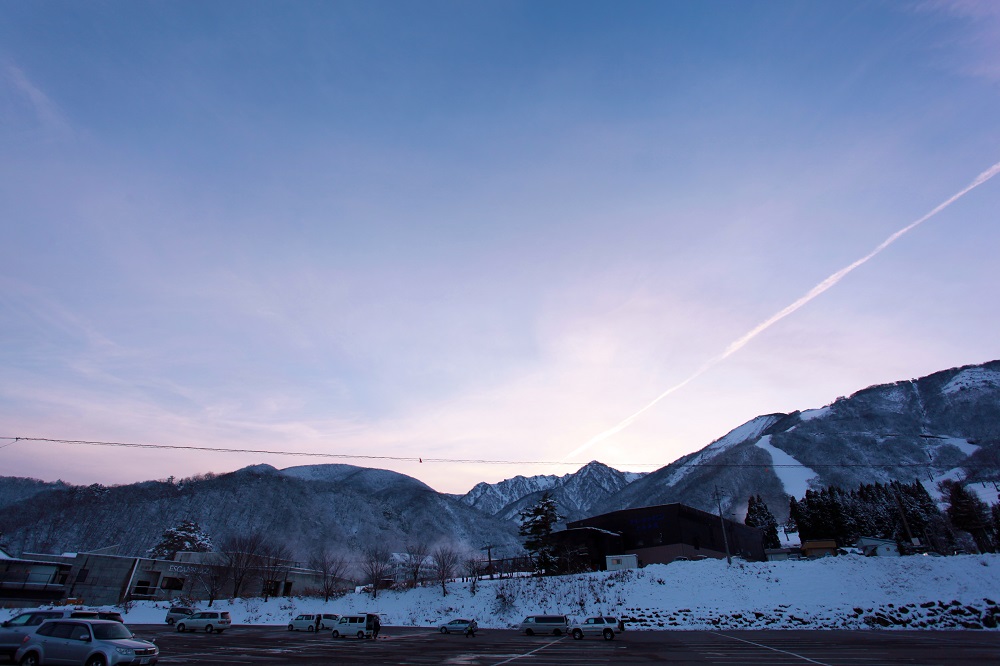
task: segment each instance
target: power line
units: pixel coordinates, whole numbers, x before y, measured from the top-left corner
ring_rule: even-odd
[[[151,450],[178,450],[208,452],[241,453],[348,460],[367,460],[428,463],[511,465],[558,465],[562,466],[585,465],[585,462],[532,460],[438,458],[414,456],[395,456],[363,454],[333,453],[203,446],[60,439],[53,438],[0,436],[0,440],[11,440],[4,448],[18,441],[26,441],[91,446],[114,447]],[[933,463],[929,461],[913,463],[896,462],[883,464],[869,463],[820,463],[810,464],[770,463],[700,462],[680,463],[682,467],[742,468],[806,468],[810,469],[853,468],[887,469],[900,468],[933,468]],[[659,463],[616,463],[614,467],[667,467]],[[971,469],[987,467],[982,465],[965,465]]]

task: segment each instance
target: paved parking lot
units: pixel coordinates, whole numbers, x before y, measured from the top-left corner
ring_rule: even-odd
[[[378,640],[332,639],[329,633],[288,632],[279,627],[237,626],[222,635],[178,633],[165,626],[133,626],[141,637],[154,638],[161,649],[161,664],[450,664],[482,665],[521,664],[536,666],[622,664],[653,664],[784,665],[807,664],[837,666],[960,665],[1000,663],[1000,633],[963,631],[734,631],[718,632],[688,631],[628,632],[610,643],[596,638],[576,641],[568,637],[528,637],[509,630],[483,630],[474,639],[458,635],[442,635],[431,629],[385,627]]]

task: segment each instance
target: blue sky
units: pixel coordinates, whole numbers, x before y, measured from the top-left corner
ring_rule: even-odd
[[[565,473],[591,459],[646,472],[692,452],[757,414],[819,407],[863,387],[997,358],[1000,178],[978,187],[606,439],[585,445],[694,373],[747,332],[956,193],[1000,159],[1000,11],[992,1],[938,2],[229,2],[5,2],[0,11],[0,435],[407,457],[564,462],[560,465],[342,462],[392,468],[451,493],[518,474]],[[0,474],[105,484],[227,470],[259,462],[282,466],[325,461],[275,456],[131,450],[20,442],[0,449]]]

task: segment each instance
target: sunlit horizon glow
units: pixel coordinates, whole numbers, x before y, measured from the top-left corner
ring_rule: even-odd
[[[706,362],[693,374],[681,382],[666,390],[645,406],[612,428],[597,435],[564,457],[568,460],[576,458],[595,444],[617,434],[633,423],[638,417],[653,407],[666,397],[679,390],[741,349],[753,339],[779,321],[792,314],[835,285],[848,274],[880,253],[905,234],[929,219],[975,188],[986,182],[1000,172],[1000,161],[978,176],[966,187],[940,204],[922,217],[894,233],[868,254],[831,275],[814,287],[809,292],[781,310],[730,344],[724,352]]]
[[[645,472],[692,453],[757,415],[817,408],[864,388],[1000,358],[996,211],[1000,209],[997,164],[965,184],[1000,155],[999,13],[985,0],[890,3],[554,2],[220,3],[35,3],[18,0],[0,5],[0,435],[211,448],[204,452],[0,441],[0,475],[107,484],[225,472],[263,462],[279,468],[327,461],[259,452],[284,451],[378,458],[330,458],[407,473],[443,492],[464,493],[480,481],[573,471],[587,459]]]

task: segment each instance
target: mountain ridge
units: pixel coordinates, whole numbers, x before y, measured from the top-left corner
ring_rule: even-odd
[[[647,474],[622,472],[595,460],[567,475],[516,476],[497,483],[479,483],[463,495],[439,493],[417,479],[391,471],[341,464],[296,466],[280,470],[268,464],[251,465],[227,474],[206,474],[179,482],[147,481],[119,486],[79,486],[14,477],[0,477],[0,531],[9,546],[32,551],[81,550],[119,543],[126,554],[143,555],[164,530],[184,519],[199,520],[217,543],[240,530],[264,530],[287,543],[303,560],[320,544],[354,550],[378,542],[402,549],[408,541],[453,542],[473,551],[488,543],[498,546],[496,553],[512,554],[520,549],[517,515],[549,491],[563,517],[570,520],[625,508],[679,502],[704,510],[742,520],[749,495],[760,495],[779,520],[786,518],[789,498],[830,484],[850,489],[864,483],[919,479],[933,493],[944,478],[981,482],[981,495],[992,503],[988,484],[1000,482],[1000,360],[939,371],[924,377],[867,387],[820,408],[756,416],[703,447]],[[716,487],[724,493],[720,501],[715,498]]]

